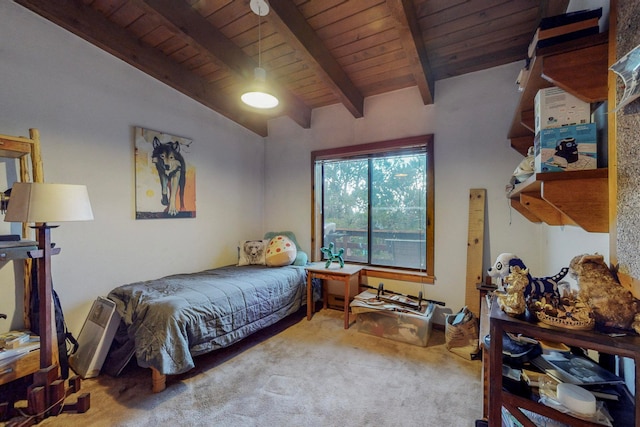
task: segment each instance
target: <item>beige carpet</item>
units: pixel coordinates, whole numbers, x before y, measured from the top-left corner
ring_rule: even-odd
[[[64,414],[46,419],[39,425],[50,426],[338,426],[470,426],[482,415],[481,362],[465,360],[445,350],[443,331],[434,330],[427,347],[419,347],[358,333],[355,325],[344,331],[341,311],[321,310],[308,322],[301,312],[264,332],[257,333],[236,346],[196,358],[197,367],[187,374],[169,378],[167,390],[153,395],[150,390],[150,371],[131,364],[119,378],[104,376],[83,381],[82,389],[91,393],[91,408],[86,414]]]

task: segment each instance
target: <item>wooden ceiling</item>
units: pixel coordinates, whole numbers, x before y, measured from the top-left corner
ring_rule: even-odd
[[[565,13],[569,0],[269,0],[270,13],[260,18],[251,11],[249,0],[13,0],[18,3],[258,134],[267,136],[267,119],[285,115],[304,128],[311,127],[311,110],[341,102],[356,119],[365,115],[363,98],[417,85],[425,105],[434,103],[434,81],[525,59],[528,45],[541,17]],[[239,96],[254,79],[254,68],[260,63],[267,72],[267,80],[281,104],[273,110],[262,111],[243,106]]]

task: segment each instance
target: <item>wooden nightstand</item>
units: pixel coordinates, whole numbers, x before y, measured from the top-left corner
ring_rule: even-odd
[[[358,278],[358,287],[359,283],[360,272],[364,266],[349,264],[345,264],[342,269],[338,263],[332,263],[329,267],[325,267],[326,262],[314,262],[304,268],[307,270],[307,319],[310,320],[314,311],[312,281],[315,278],[323,280],[323,308],[327,309],[327,293],[325,280],[333,280],[345,282],[344,315],[344,328],[349,329],[349,290],[351,280],[354,276]]]

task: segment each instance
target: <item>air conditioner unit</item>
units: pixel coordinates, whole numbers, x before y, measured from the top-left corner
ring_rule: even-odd
[[[78,350],[69,357],[69,364],[74,371],[83,378],[90,378],[98,376],[110,347],[117,329],[120,322],[120,317],[115,308],[115,303],[107,298],[99,297],[94,302],[91,309],[78,337]]]

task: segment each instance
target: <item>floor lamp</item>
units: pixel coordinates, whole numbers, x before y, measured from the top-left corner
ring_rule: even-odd
[[[81,221],[94,219],[86,186],[80,185],[37,183],[14,183],[5,217],[5,222],[36,223],[33,227],[36,231],[38,244],[38,249],[30,252],[30,256],[37,259],[37,276],[39,302],[40,350],[40,367],[43,372],[40,380],[47,389],[52,381],[57,381],[57,366],[53,365],[52,302],[51,256],[59,253],[60,249],[51,247],[51,229],[58,227],[47,223],[54,222]],[[45,396],[45,407],[49,408],[55,399],[51,397],[48,390],[43,392]],[[39,381],[34,378],[34,386]]]

